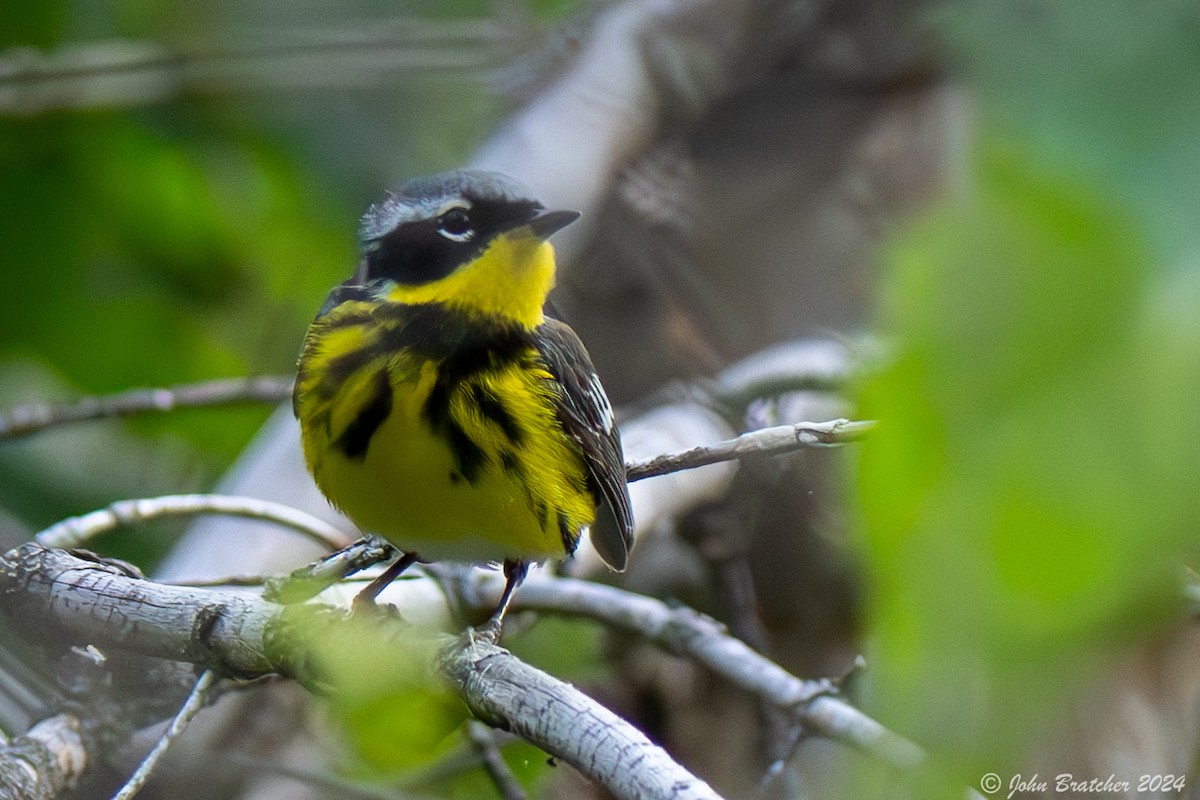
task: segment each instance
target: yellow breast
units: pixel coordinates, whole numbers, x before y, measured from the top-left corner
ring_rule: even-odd
[[[531,351],[519,359],[453,379],[448,362],[387,353],[365,363],[335,385],[323,380],[347,346],[370,349],[382,334],[366,323],[348,327],[313,328],[301,365],[297,404],[306,458],[321,491],[362,529],[382,535],[402,550],[433,559],[446,558],[476,562],[562,557],[573,551],[581,529],[595,521],[595,507],[582,454],[560,427],[553,407],[556,385]],[[353,437],[370,429],[365,443]]]

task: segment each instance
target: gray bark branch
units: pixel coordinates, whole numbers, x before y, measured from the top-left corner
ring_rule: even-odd
[[[119,501],[99,510],[63,520],[39,532],[36,540],[44,546],[68,549],[81,546],[97,535],[117,528],[161,518],[208,514],[221,514],[268,521],[290,528],[331,550],[345,547],[353,541],[344,531],[310,514],[280,503],[255,498],[208,494],[188,494]]]
[[[922,765],[926,757],[918,745],[891,731],[838,696],[836,685],[827,679],[803,681],[733,636],[718,621],[685,607],[672,607],[659,600],[616,588],[576,579],[558,578],[528,580],[513,598],[512,610],[526,609],[588,618],[650,640],[672,653],[699,662],[739,688],[759,696],[766,703],[787,710],[812,733],[852,746],[886,763],[906,770]],[[490,608],[498,581],[491,575],[473,574],[461,583],[459,593],[478,609]]]
[[[441,665],[442,672],[453,682],[474,714],[492,725],[508,729],[570,764],[619,798],[637,800],[648,798],[672,798],[682,800],[719,797],[706,783],[691,775],[630,724],[570,686],[522,662],[507,651],[486,641],[473,641],[466,646],[448,649]]]
[[[861,439],[874,425],[874,421],[838,419],[826,422],[801,422],[753,431],[725,441],[626,464],[628,481],[633,481],[732,460],[782,454],[810,447],[831,447]]]
[[[80,732],[81,726],[79,719],[70,714],[60,714],[41,721],[22,736],[17,737],[0,747],[0,800],[51,800],[75,785],[91,761]]]
[[[319,679],[309,672],[309,641],[342,621],[341,610],[275,606],[248,592],[181,587],[158,584],[133,575],[118,567],[29,543],[4,555],[0,562],[0,607],[27,627],[32,637],[52,631],[102,647],[115,647],[150,656],[197,664],[229,676],[249,678],[278,672],[319,690]],[[572,687],[524,663],[492,644],[464,637],[447,646],[440,661],[441,672],[471,710],[487,722],[510,729],[599,782],[617,798],[667,797],[716,798],[716,794],[702,781],[688,773],[635,728]],[[35,776],[47,785],[66,785],[68,780],[58,767],[62,760],[42,759],[37,766],[54,774]]]

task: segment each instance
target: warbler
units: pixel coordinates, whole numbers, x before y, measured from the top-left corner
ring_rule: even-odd
[[[404,554],[357,598],[368,601],[413,562],[444,559],[503,563],[507,586],[492,618],[497,627],[530,562],[570,556],[587,528],[598,553],[613,570],[625,569],[633,527],[622,448],[610,404],[583,344],[571,328],[543,311],[557,271],[553,248],[546,238],[579,217],[578,211],[547,210],[522,183],[496,172],[457,170],[409,181],[369,208],[361,219],[359,261],[355,275],[332,291],[309,328],[300,357],[293,398],[308,468],[325,496],[362,529],[382,536]]]

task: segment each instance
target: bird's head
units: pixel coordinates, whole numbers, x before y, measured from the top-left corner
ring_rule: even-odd
[[[542,322],[542,306],[554,282],[554,253],[546,238],[579,217],[578,211],[547,211],[522,183],[496,172],[457,170],[408,181],[365,212],[360,227],[361,260],[357,279],[378,290],[380,299],[408,303],[442,302],[468,312],[501,316],[531,328]]]

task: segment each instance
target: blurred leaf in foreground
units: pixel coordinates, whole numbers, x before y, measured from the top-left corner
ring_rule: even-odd
[[[1158,633],[1177,608],[1178,564],[1195,553],[1200,441],[1191,417],[1200,405],[1199,238],[1194,224],[1180,228],[1159,212],[1163,199],[1199,198],[1189,169],[1161,182],[1161,196],[1150,199],[1136,164],[1156,165],[1177,155],[1179,138],[1137,95],[1150,90],[1165,109],[1200,107],[1200,50],[1180,48],[1171,22],[1196,13],[1169,3],[1130,12],[1105,1],[1087,9],[1048,3],[955,5],[944,21],[980,94],[980,127],[961,196],[946,199],[902,235],[890,252],[880,323],[896,343],[895,360],[862,388],[862,413],[882,422],[862,448],[859,470],[867,558],[872,577],[873,670],[883,721],[927,745],[962,786],[988,770],[1011,775],[1070,699],[1128,647]],[[1161,46],[1149,32],[1170,30],[1174,33]],[[1164,69],[1177,78],[1162,86]]]
[[[372,614],[355,614],[336,626],[321,625],[322,635],[314,644],[319,673],[331,688],[329,710],[345,732],[351,770],[365,777],[390,778],[419,767],[429,765],[461,743],[457,731],[468,715],[464,704],[441,682],[434,669],[439,648],[445,645],[445,636],[394,620],[371,619]]]

